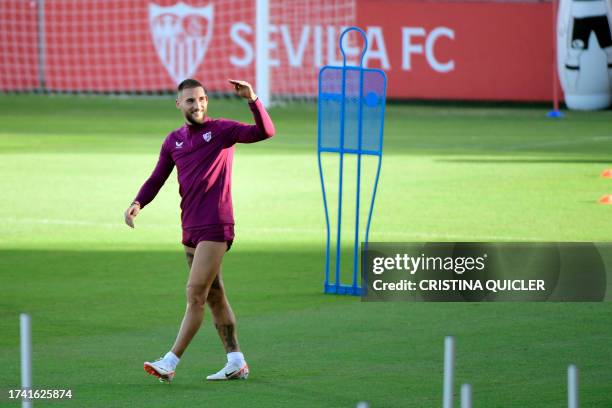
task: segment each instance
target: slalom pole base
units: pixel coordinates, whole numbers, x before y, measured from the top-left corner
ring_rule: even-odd
[[[552,110],[547,113],[547,117],[550,118],[562,118],[565,116],[564,113],[559,110]]]
[[[351,296],[361,296],[364,292],[363,287],[357,287],[350,285],[344,285],[328,284],[324,286],[324,293],[327,294],[350,295]]]

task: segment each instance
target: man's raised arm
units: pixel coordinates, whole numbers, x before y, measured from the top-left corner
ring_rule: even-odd
[[[242,98],[247,99],[255,121],[255,125],[237,124],[232,130],[232,142],[237,143],[252,143],[271,138],[275,133],[275,127],[270,117],[263,104],[257,97],[249,83],[245,81],[228,80],[235,88],[236,94]]]

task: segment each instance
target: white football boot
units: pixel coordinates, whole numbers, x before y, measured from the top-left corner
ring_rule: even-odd
[[[161,358],[153,362],[144,362],[144,369],[147,373],[156,377],[162,382],[166,382],[170,383],[175,375],[175,371],[169,364],[165,362],[163,358]]]
[[[243,379],[247,379],[249,374],[249,370],[248,366],[245,362],[241,367],[237,364],[228,362],[221,370],[214,374],[207,376],[206,379],[211,381],[228,380]]]

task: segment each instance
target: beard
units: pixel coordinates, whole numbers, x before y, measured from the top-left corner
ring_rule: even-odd
[[[204,123],[206,116],[206,111],[203,111],[201,116],[197,116],[196,117],[197,113],[189,113],[185,112],[184,115],[186,120],[189,124],[196,125],[200,125]]]

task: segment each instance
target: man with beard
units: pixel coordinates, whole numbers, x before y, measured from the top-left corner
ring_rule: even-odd
[[[252,143],[267,139],[274,135],[274,126],[268,114],[248,82],[236,80],[228,80],[234,87],[237,95],[247,100],[255,121],[255,125],[249,125],[226,119],[214,119],[207,116],[208,97],[201,83],[193,79],[185,79],[178,87],[176,106],[184,115],[185,125],[171,132],[163,142],[158,162],[153,172],[125,213],[125,223],[134,228],[134,218],[154,198],[176,165],[181,203],[182,240],[190,269],[186,292],[187,306],[175,343],[165,356],[157,361],[144,363],[144,370],[162,381],[171,382],[180,358],[199,329],[203,320],[205,304],[210,308],[214,323],[227,354],[227,364],[218,372],[208,376],[207,380],[247,379],[249,368],[239,347],[236,329],[236,319],[226,296],[221,274],[222,257],[231,247],[234,237],[234,223],[231,192],[231,176],[234,147],[235,143]]]

